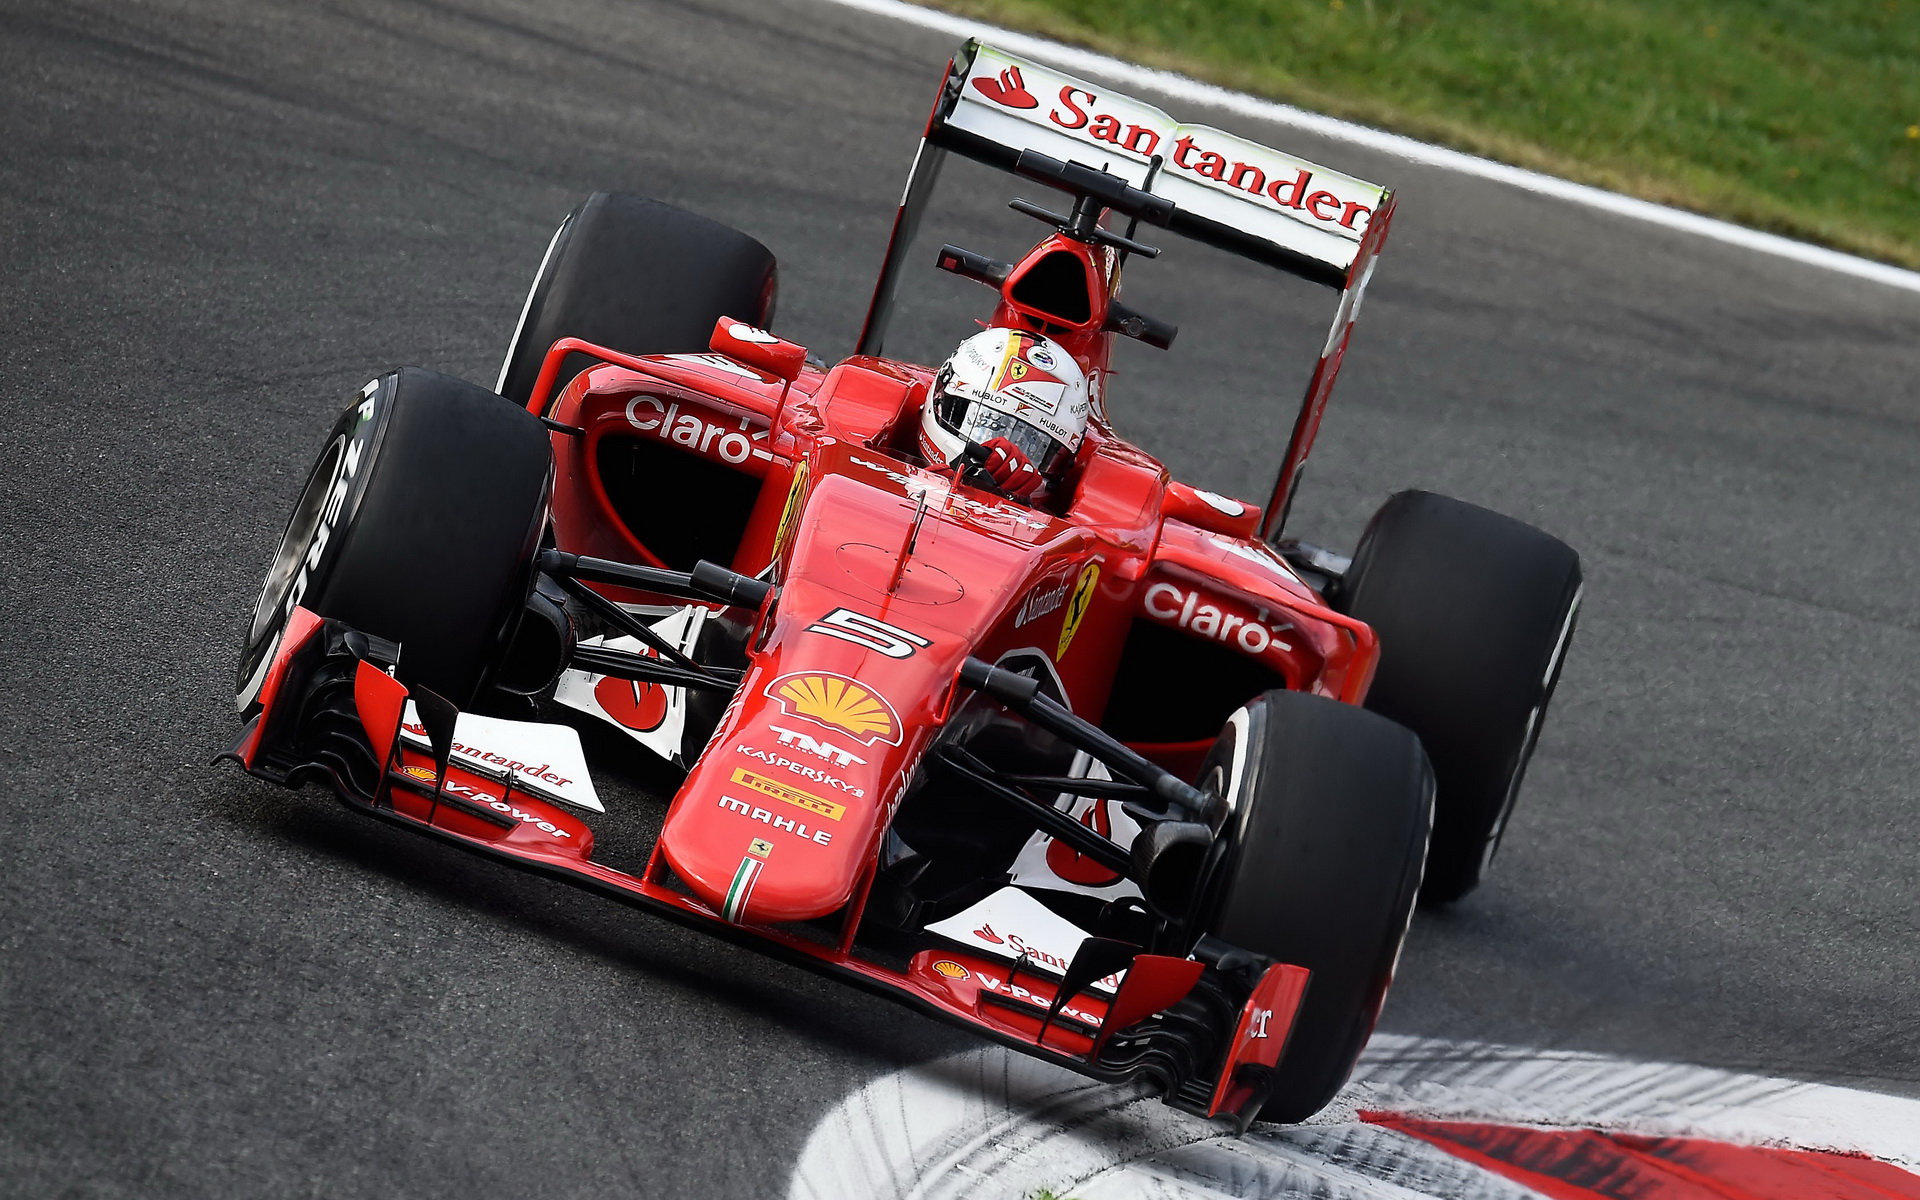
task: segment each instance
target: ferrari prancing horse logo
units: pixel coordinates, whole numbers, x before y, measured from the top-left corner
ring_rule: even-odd
[[[797,519],[803,500],[809,473],[807,460],[803,458],[795,463],[786,500],[776,527],[772,550],[772,559],[777,561],[787,548],[789,540],[797,531]]]
[[[1056,661],[1063,658],[1075,636],[1089,608],[1100,572],[1097,564],[1088,563],[1079,574],[1067,605],[1060,637],[1055,654]]]

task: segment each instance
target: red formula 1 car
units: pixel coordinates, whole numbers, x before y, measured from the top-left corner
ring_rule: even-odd
[[[972,42],[950,64],[910,176],[856,354],[829,368],[771,333],[775,260],[749,236],[664,204],[601,193],[568,216],[548,247],[494,391],[416,368],[381,376],[356,396],[325,444],[270,569],[238,671],[244,732],[232,755],[251,774],[289,786],[317,777],[367,814],[572,882],[863,986],[1090,1076],[1151,1081],[1175,1107],[1236,1122],[1305,1119],[1343,1086],[1379,1011],[1418,892],[1447,901],[1477,884],[1511,809],[1569,640],[1581,585],[1578,556],[1552,537],[1467,504],[1413,491],[1390,499],[1350,560],[1278,535],[1394,209],[1387,191]],[[1117,300],[1123,262],[1158,253],[1134,239],[1143,223],[1219,246],[1339,291],[1338,311],[1265,509],[1186,486],[1109,429],[1103,383],[1115,334],[1167,347],[1174,328]],[[948,382],[934,370],[880,356],[893,293],[940,161],[953,152],[1060,191],[1063,213],[1013,201],[1053,230],[1014,263],[947,246],[936,262],[995,292],[989,330],[1022,347],[999,367],[1085,379],[1084,432],[1032,499],[1016,499],[973,440],[945,462],[918,435]],[[597,721],[686,773],[658,824],[599,798],[574,723]]]

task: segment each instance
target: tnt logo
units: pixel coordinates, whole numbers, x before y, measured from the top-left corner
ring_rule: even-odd
[[[807,734],[778,726],[769,726],[781,746],[803,752],[825,760],[835,766],[864,765],[866,760],[828,741],[817,739]]]

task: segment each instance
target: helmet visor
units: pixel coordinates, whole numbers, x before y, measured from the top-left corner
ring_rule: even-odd
[[[983,444],[995,438],[1005,438],[1021,451],[1041,474],[1047,474],[1057,465],[1066,447],[1043,430],[1012,415],[960,397],[951,397],[960,407],[958,430],[962,437],[974,443]]]

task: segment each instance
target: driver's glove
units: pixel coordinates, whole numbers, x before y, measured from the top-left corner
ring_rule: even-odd
[[[998,487],[1011,496],[1022,499],[1030,498],[1040,487],[1041,477],[1023,451],[1005,437],[994,437],[983,444],[986,456],[982,466]]]

